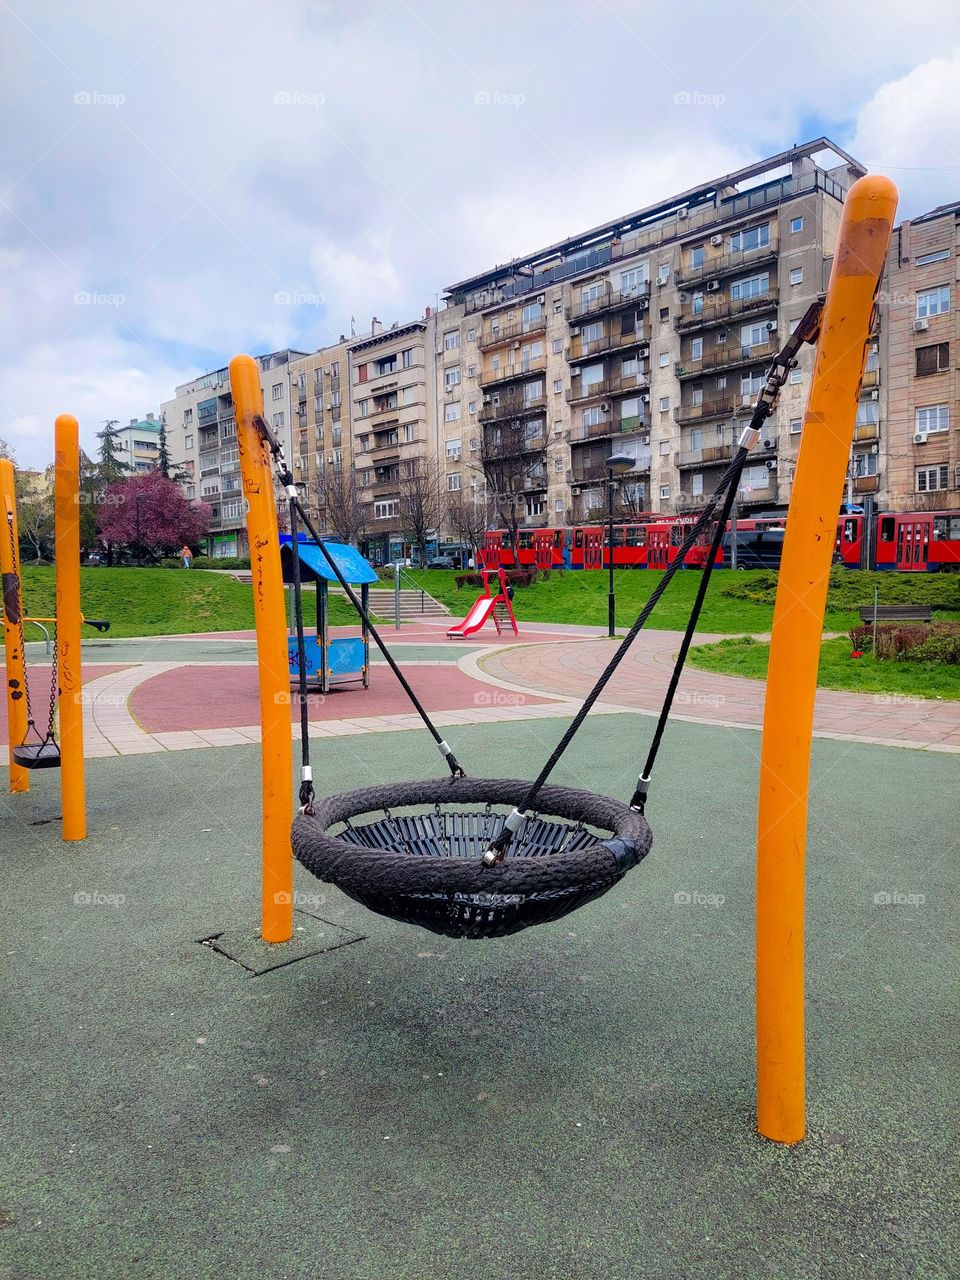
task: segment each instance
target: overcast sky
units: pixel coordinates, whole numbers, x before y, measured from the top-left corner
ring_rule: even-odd
[[[386,323],[413,318],[453,281],[822,133],[900,184],[902,217],[960,197],[960,18],[956,0],[874,1],[868,9],[839,0],[694,4],[550,0],[483,1],[166,0],[163,5],[121,0],[0,0],[2,146],[0,154],[0,430],[24,467],[51,461],[53,417],[64,410],[77,414],[88,450],[103,419],[143,416],[199,372],[224,365],[235,352],[323,346],[375,314]]]

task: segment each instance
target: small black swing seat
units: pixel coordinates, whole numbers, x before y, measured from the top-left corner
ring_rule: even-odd
[[[52,741],[44,741],[36,744],[22,744],[13,748],[12,757],[14,763],[28,769],[60,768],[61,762],[60,752],[58,744]]]
[[[523,801],[531,784],[521,780],[459,778],[385,785],[338,794],[317,801],[313,815],[302,813],[293,821],[293,853],[309,872],[379,914],[451,937],[477,939],[503,936],[562,917],[612,888],[649,852],[653,838],[642,814],[620,801],[563,786],[544,786],[539,793],[536,814],[531,814],[510,843],[502,861],[486,866],[482,857],[502,830],[507,814],[494,807],[517,808]]]

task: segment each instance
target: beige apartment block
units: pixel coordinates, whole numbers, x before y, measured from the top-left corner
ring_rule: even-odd
[[[327,524],[328,503],[335,500],[344,474],[349,472],[353,463],[353,445],[350,422],[349,377],[350,340],[342,335],[339,342],[308,355],[291,361],[288,367],[291,410],[293,415],[290,465],[308,513],[322,527]]]
[[[619,503],[624,513],[696,511],[713,491],[752,407],[769,360],[825,287],[846,189],[865,170],[828,140],[820,138],[449,287],[438,319],[437,389],[448,485],[482,487],[482,458],[509,449],[521,460],[514,475],[522,494],[523,524],[533,527],[595,518],[605,505],[606,460],[613,452],[630,454],[636,465],[619,489]],[[788,502],[813,358],[812,348],[805,348],[742,482],[741,511],[782,510]]]
[[[880,300],[883,317],[881,361],[885,384],[880,406],[884,431],[880,454],[879,507],[896,511],[960,511],[960,386],[957,357],[960,350],[960,324],[957,298],[960,276],[960,201],[939,207],[895,229]]]
[[[247,545],[235,421],[228,369],[223,367],[176,388],[175,397],[161,406],[173,465],[181,469],[188,478],[182,484],[187,497],[201,499],[211,505],[213,513],[207,541],[210,556],[246,555]],[[291,389],[287,366],[292,360],[304,357],[307,353],[285,350],[258,357],[266,418],[283,443],[289,459],[291,443]]]

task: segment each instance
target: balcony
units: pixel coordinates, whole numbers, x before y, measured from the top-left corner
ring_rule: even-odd
[[[482,371],[479,380],[482,387],[500,385],[515,380],[532,376],[543,373],[546,368],[546,357],[536,357],[519,364],[511,364],[504,368],[496,370]]]
[[[398,496],[400,487],[400,479],[399,476],[391,480],[381,480],[372,482],[369,487],[369,493],[375,501],[386,497],[393,497]]]
[[[880,431],[879,423],[856,423],[854,430],[854,441],[861,442],[878,440]]]
[[[398,440],[386,441],[379,444],[375,443],[369,451],[369,460],[375,464],[381,464],[389,459],[399,459],[400,455],[400,444]]]
[[[877,388],[880,384],[880,369],[865,370],[862,377],[862,381],[861,385],[863,389],[872,388]]]
[[[486,441],[491,456],[506,458],[513,458],[544,451],[546,444],[546,437],[543,431],[539,431],[535,434],[528,434],[519,430],[511,433],[507,439],[493,427],[488,427]]]
[[[677,329],[682,332],[690,329],[718,324],[732,318],[760,314],[775,308],[778,304],[779,292],[775,285],[762,294],[732,301],[724,293],[718,296],[704,295],[702,311],[694,312],[692,306],[686,307],[678,316],[676,322]]]
[[[682,470],[686,468],[717,465],[728,461],[732,456],[733,448],[732,444],[722,444],[715,446],[680,452],[677,456],[677,467]]]
[[[778,241],[774,240],[771,244],[753,250],[724,253],[704,260],[701,266],[682,268],[676,273],[676,281],[678,285],[696,282],[712,278],[720,278],[743,272],[745,273],[777,260],[779,249]]]
[[[854,493],[858,495],[876,493],[879,489],[880,485],[878,476],[856,476],[853,480],[853,485]]]
[[[768,485],[763,487],[743,488],[738,490],[738,500],[741,505],[766,504],[778,501],[775,487]]]
[[[542,315],[539,319],[528,322],[517,322],[481,333],[478,338],[477,345],[481,352],[511,341],[516,341],[528,336],[544,332],[546,327],[546,316]]]
[[[603,353],[621,351],[637,346],[648,345],[650,340],[649,332],[644,328],[631,334],[611,333],[584,343],[581,337],[577,337],[571,345],[564,350],[565,359],[569,362],[579,362]]]
[[[482,424],[507,421],[526,417],[542,411],[546,408],[546,397],[542,395],[537,397],[527,398],[520,396],[502,397],[498,404],[483,405],[478,416],[478,421]]]
[[[648,282],[643,286],[632,290],[607,292],[594,299],[567,307],[565,313],[568,322],[597,317],[632,307],[643,307],[644,301],[648,306],[652,286]]]
[[[718,416],[727,416],[746,411],[750,407],[743,403],[743,397],[730,393],[722,397],[706,400],[699,404],[682,404],[674,409],[674,418],[677,423],[682,424],[699,421],[703,419]]]
[[[635,375],[619,376],[614,375],[589,384],[585,388],[580,377],[575,375],[571,379],[571,387],[564,393],[567,403],[572,404],[609,395],[623,394],[632,391],[648,390],[649,384],[649,373],[645,371]]]
[[[728,348],[720,348],[703,357],[700,361],[681,360],[676,369],[677,377],[681,380],[699,377],[707,373],[711,373],[755,363],[768,363],[780,348],[773,340],[753,346],[732,346]]]
[[[570,428],[570,440],[573,443],[605,438],[619,435],[650,431],[649,423],[643,416],[635,415],[624,419],[604,418],[602,422]]]

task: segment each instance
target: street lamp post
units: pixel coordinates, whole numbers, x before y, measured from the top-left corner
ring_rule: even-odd
[[[141,544],[140,509],[143,495],[137,493],[134,497],[135,505],[135,534],[137,546],[137,566],[141,568],[142,562]]]
[[[634,469],[636,465],[636,459],[627,454],[612,454],[605,463],[608,473],[608,563],[609,567],[608,590],[608,636],[612,638],[615,634],[615,599],[613,546],[614,532],[614,488],[615,476],[625,473]]]

